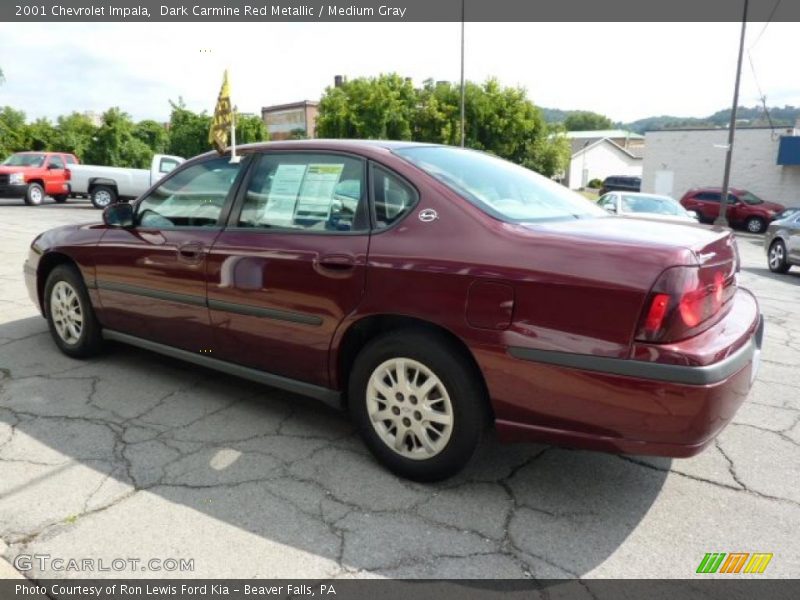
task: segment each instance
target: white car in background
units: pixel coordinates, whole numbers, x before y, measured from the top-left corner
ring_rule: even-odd
[[[605,194],[598,200],[598,204],[610,213],[629,218],[637,218],[689,224],[698,223],[699,219],[697,213],[693,211],[688,211],[676,200],[668,196],[645,193],[616,191]]]
[[[136,198],[147,190],[155,183],[185,160],[181,157],[157,154],[153,158],[150,170],[90,165],[71,165],[70,192],[71,196],[82,195],[88,196],[95,208],[102,209],[120,200]]]

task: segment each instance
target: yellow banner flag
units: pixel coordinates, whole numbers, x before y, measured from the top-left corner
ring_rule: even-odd
[[[224,154],[228,145],[228,141],[233,117],[230,98],[230,91],[227,71],[225,69],[223,83],[218,98],[213,117],[208,139],[209,143],[216,149],[218,153]]]

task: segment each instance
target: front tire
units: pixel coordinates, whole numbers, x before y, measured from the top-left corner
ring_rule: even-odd
[[[786,248],[784,242],[781,240],[776,240],[771,245],[768,252],[768,264],[770,271],[781,274],[785,273],[789,270],[790,266],[786,258]]]
[[[350,377],[348,391],[349,410],[367,446],[381,463],[398,475],[417,481],[437,481],[454,475],[469,461],[480,440],[486,423],[487,404],[483,384],[476,369],[462,349],[445,337],[423,331],[401,332],[394,331],[377,336],[363,348],[356,359]]]
[[[24,200],[27,205],[37,206],[43,203],[45,196],[44,188],[39,183],[30,183],[27,187]]]
[[[101,210],[114,203],[117,201],[117,195],[116,190],[108,186],[97,186],[92,191],[90,195],[90,200],[94,207]]]
[[[762,219],[758,217],[751,217],[746,220],[745,225],[748,232],[753,233],[762,233],[766,228],[766,222]]]
[[[77,268],[71,265],[62,264],[55,267],[47,278],[44,291],[45,310],[51,335],[62,352],[72,358],[86,358],[97,354],[102,348],[101,328],[96,318],[82,278]]]

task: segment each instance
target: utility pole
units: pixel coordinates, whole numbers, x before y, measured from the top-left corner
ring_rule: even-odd
[[[740,40],[732,108],[728,134],[728,143],[726,149],[726,153],[723,180],[720,198],[720,208],[718,217],[714,222],[715,225],[726,227],[728,226],[728,222],[726,214],[727,210],[730,173],[736,123],[740,82],[748,9],[748,0],[744,0],[744,9],[742,21]]]
[[[462,0],[461,5],[461,66],[460,89],[460,143],[461,147],[465,147],[465,71],[464,73],[465,55],[465,0]]]

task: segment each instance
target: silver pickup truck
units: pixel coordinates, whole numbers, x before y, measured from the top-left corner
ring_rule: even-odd
[[[88,196],[95,207],[101,209],[120,200],[131,199],[138,197],[160,179],[185,160],[181,157],[157,154],[153,158],[150,170],[89,165],[70,165],[71,178],[70,182],[70,195],[75,196],[81,195]]]

